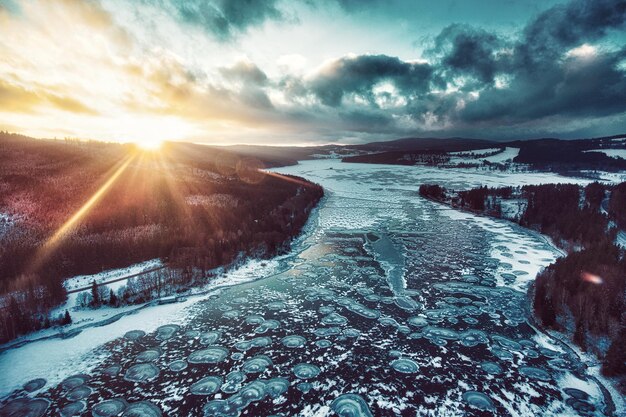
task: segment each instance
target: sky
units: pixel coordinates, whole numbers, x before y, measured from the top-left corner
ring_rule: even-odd
[[[115,141],[148,141],[177,140],[213,144],[304,145],[334,143],[356,143],[405,137],[468,137],[500,140],[553,136],[566,138],[589,137],[626,133],[626,0],[434,0],[0,0],[0,129],[38,137],[69,137]]]

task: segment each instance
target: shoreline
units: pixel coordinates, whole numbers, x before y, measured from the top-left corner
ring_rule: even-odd
[[[603,395],[606,408],[603,411],[609,416],[616,416],[617,408],[617,402],[621,405],[620,409],[624,407],[623,401],[619,401],[620,397],[619,390],[613,386],[613,381],[601,375],[599,377],[590,373],[590,367],[582,356],[580,351],[577,347],[572,345],[567,335],[560,332],[546,330],[535,320],[535,316],[532,312],[532,294],[534,291],[534,278],[526,292],[525,297],[526,301],[524,308],[527,314],[528,323],[531,328],[555,341],[559,345],[567,352],[577,357],[581,366],[585,371],[583,376],[593,381]],[[435,198],[419,195],[420,197],[453,210],[491,219],[497,221],[503,221],[520,227],[541,239],[554,250],[563,256],[568,255],[565,251],[557,246],[550,237],[530,228],[527,228],[509,219],[494,216],[470,209],[464,209]],[[611,389],[607,388],[606,385],[611,385]],[[598,358],[593,357],[600,363]],[[601,377],[605,382],[600,381]]]
[[[257,281],[283,273],[289,269],[287,265],[283,267],[268,275],[264,275],[255,279],[210,287],[214,281],[229,279],[228,276],[243,268],[251,262],[267,262],[271,261],[286,262],[305,250],[308,246],[299,248],[296,252],[293,248],[300,246],[309,238],[313,236],[314,229],[311,223],[317,220],[319,210],[328,197],[322,196],[316,203],[309,213],[307,220],[301,229],[299,234],[294,236],[289,243],[290,247],[289,252],[276,255],[266,259],[262,258],[246,257],[242,260],[233,262],[215,269],[222,269],[222,273],[213,277],[211,281],[200,287],[191,288],[189,292],[175,295],[173,303],[179,303],[190,297],[199,297],[225,288]],[[50,329],[43,329],[24,335],[0,345],[0,357],[7,351],[20,348],[32,343],[55,339],[66,339],[76,336],[84,330],[95,327],[102,327],[116,322],[126,316],[134,314],[146,308],[162,305],[162,301],[172,299],[172,295],[158,297],[141,304],[128,305],[126,310],[107,318],[87,323],[64,331],[64,326],[59,326],[53,334],[32,338],[31,337]],[[118,277],[106,282],[98,283],[99,286],[121,281],[166,268],[168,266],[161,266],[123,277]],[[90,290],[90,286],[84,288],[69,290],[68,294]]]
[[[129,311],[123,312],[113,317],[103,320],[86,324],[76,331],[71,332],[63,337],[59,334],[52,335],[37,339],[31,340],[18,346],[11,347],[4,349],[0,348],[0,370],[6,360],[5,355],[14,354],[19,356],[19,349],[26,347],[33,348],[37,346],[37,342],[41,343],[50,342],[63,342],[63,340],[71,340],[87,330],[95,328],[107,329],[107,326],[122,321],[125,317],[149,312],[151,308],[165,307],[177,310],[174,315],[182,319],[181,324],[185,321],[185,316],[180,316],[180,312],[207,297],[215,294],[219,294],[222,290],[271,278],[284,273],[295,266],[291,261],[299,256],[304,251],[311,246],[305,242],[310,238],[314,238],[315,226],[320,210],[327,198],[323,196],[311,211],[305,224],[302,228],[300,234],[295,237],[291,243],[292,247],[288,253],[265,260],[250,258],[236,268],[225,272],[220,279],[227,280],[229,274],[233,275],[251,262],[278,261],[277,267],[268,274],[245,280],[236,280],[231,283],[224,283],[211,288],[204,288],[197,293],[181,295],[180,300],[170,304],[159,304],[159,300],[166,298],[152,300]],[[83,352],[72,362],[77,364],[76,368],[65,369],[67,376],[79,372],[87,372],[91,370],[86,363],[87,356],[97,351],[102,345],[124,335],[112,335],[105,341],[98,341]],[[18,382],[11,384],[9,391],[9,384],[1,384],[4,392],[0,392],[0,402],[10,397],[13,391],[30,379],[23,378]],[[47,385],[60,379],[57,374],[56,380],[51,374],[47,374]],[[58,362],[56,370],[64,365]]]

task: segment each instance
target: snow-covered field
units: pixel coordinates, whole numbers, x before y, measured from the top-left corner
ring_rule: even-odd
[[[128,267],[104,271],[96,274],[76,276],[66,280],[64,284],[65,288],[69,291],[75,290],[83,288],[88,288],[94,281],[98,284],[108,283],[115,280],[116,282],[106,286],[115,290],[125,283],[122,281],[116,281],[151,269],[160,267],[163,265],[160,259],[154,259],[132,265]]]
[[[472,156],[454,156],[451,158],[449,163],[455,165],[463,163],[469,164],[470,163],[481,163],[484,161],[491,163],[503,163],[512,161],[519,153],[519,148],[507,147],[502,151],[493,155],[483,156],[498,151],[498,148],[488,149],[484,149],[468,152],[449,152],[450,155],[469,154]]]
[[[626,159],[626,149],[593,149],[595,150],[590,150],[585,152],[599,152],[603,153],[608,156],[614,158],[619,158]]]

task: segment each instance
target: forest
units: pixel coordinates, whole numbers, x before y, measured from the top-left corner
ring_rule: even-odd
[[[626,337],[626,251],[615,243],[617,228],[625,229],[626,183],[607,185],[595,182],[584,187],[568,184],[550,184],[533,186],[494,188],[482,187],[461,191],[448,190],[436,184],[425,184],[420,187],[419,195],[462,209],[517,221],[520,225],[536,230],[551,237],[554,242],[568,253],[540,273],[535,280],[533,302],[534,313],[543,326],[564,332],[581,348],[592,352],[603,359],[602,372],[607,375],[621,377],[621,389],[626,390],[626,366],[624,362]],[[521,202],[522,211],[515,218],[507,217],[502,207],[507,200]]]
[[[201,275],[218,266],[227,266],[243,256],[269,257],[287,250],[293,237],[299,234],[312,209],[323,195],[322,187],[298,178],[265,173],[261,168],[284,163],[270,158],[260,159],[226,150],[198,145],[168,143],[158,152],[143,152],[133,146],[70,140],[37,140],[10,134],[0,134],[0,310],[0,342],[50,324],[48,311],[65,300],[64,278],[81,274],[90,274],[159,257],[173,269],[199,271]]]
[[[433,138],[408,138],[387,142],[377,142],[364,145],[353,145],[348,148],[369,152],[366,154],[343,157],[342,162],[408,165],[422,164],[448,167],[452,151],[458,156],[470,155],[470,151],[495,148],[501,149],[506,147],[519,148],[519,153],[512,161],[527,169],[565,173],[578,173],[582,170],[618,171],[626,169],[626,160],[607,156],[599,150],[608,149],[626,149],[625,134],[605,137],[569,140],[548,138],[521,140],[502,142],[462,138],[437,139]],[[512,169],[507,164],[483,162],[478,157],[475,162],[454,164],[455,167],[471,168],[483,167],[492,170],[501,170]],[[495,154],[487,152],[482,158]]]

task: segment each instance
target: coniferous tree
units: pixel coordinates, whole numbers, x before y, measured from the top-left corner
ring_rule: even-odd
[[[117,296],[116,295],[112,288],[110,291],[109,298],[109,304],[112,306],[117,306],[118,302]]]
[[[92,298],[92,302],[94,306],[99,306],[101,302],[99,294],[98,285],[95,280],[93,281],[92,282],[91,290]]]
[[[63,325],[68,325],[72,323],[72,319],[68,310],[65,310],[65,313],[62,322]]]

